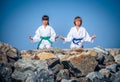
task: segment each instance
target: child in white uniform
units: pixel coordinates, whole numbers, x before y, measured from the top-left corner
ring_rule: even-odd
[[[92,42],[95,37],[96,39],[96,37],[94,34],[91,38],[85,28],[80,25],[82,25],[82,21],[81,17],[77,16],[76,18],[75,16],[74,23],[75,26],[71,28],[70,32],[68,33],[67,38],[65,38],[62,36],[60,36],[61,39],[66,42],[71,42],[70,48],[83,48],[83,44],[85,41]]]
[[[34,37],[30,36],[29,35],[29,39],[33,41],[34,42],[38,42],[39,41],[37,48],[37,49],[50,48],[51,48],[52,43],[54,42],[56,38],[56,34],[54,30],[50,25],[49,27],[49,17],[46,15],[45,14],[42,18],[43,25],[38,28],[35,33],[35,36]]]

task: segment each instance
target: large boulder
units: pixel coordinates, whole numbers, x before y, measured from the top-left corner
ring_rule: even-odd
[[[14,70],[14,64],[17,60],[21,58],[21,56],[20,51],[16,48],[11,46],[11,45],[1,42],[0,43],[0,81],[3,82],[7,82],[11,81],[11,75]]]
[[[66,60],[70,62],[70,64],[68,64],[72,66],[69,66],[74,68],[72,69],[75,69],[81,72],[83,77],[85,75],[86,75],[91,72],[94,71],[98,63],[95,58],[95,54],[97,54],[92,52],[94,51],[89,51],[87,52],[80,49],[81,50],[77,50],[77,53],[75,50],[73,54],[66,55],[63,59],[64,60]]]
[[[15,66],[15,70],[12,75],[12,78],[16,81],[21,80],[19,81],[29,82],[31,80],[33,82],[39,82],[43,81],[44,82],[49,82],[47,81],[52,82],[54,81],[54,77],[53,76],[51,72],[50,74],[50,70],[48,68],[47,62],[44,60],[39,60],[27,59],[29,58],[26,59],[24,58],[19,60],[13,65]]]
[[[19,59],[21,58],[21,56],[20,52],[17,48],[13,47],[12,46],[2,42],[0,42],[0,62],[5,63],[9,63],[13,62],[13,63]]]

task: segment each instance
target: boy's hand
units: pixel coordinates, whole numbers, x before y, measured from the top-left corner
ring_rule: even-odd
[[[28,39],[33,40],[33,37],[31,36],[28,37],[30,38]]]
[[[65,40],[66,39],[62,36],[60,36],[60,40],[61,38],[64,42]]]

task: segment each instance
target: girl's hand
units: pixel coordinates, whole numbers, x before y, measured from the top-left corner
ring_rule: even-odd
[[[96,38],[96,35],[94,35],[93,34],[92,39]]]
[[[56,35],[55,40],[55,41],[60,37]]]
[[[33,37],[31,36],[28,37],[30,38],[28,39],[33,40]]]
[[[62,36],[60,36],[60,39],[64,41],[65,41],[65,38]]]

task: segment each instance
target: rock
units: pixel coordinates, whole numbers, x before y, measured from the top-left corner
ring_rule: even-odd
[[[76,55],[80,54],[85,50],[81,49],[73,49],[69,51],[69,55]]]
[[[113,81],[116,82],[120,82],[120,78],[117,78]]]
[[[60,64],[60,60],[57,58],[49,58],[51,59],[46,59],[47,63],[49,67],[49,68],[53,68],[55,65]]]
[[[14,62],[21,58],[21,55],[19,50],[14,47],[11,46],[5,43],[1,42],[0,43],[0,61],[5,63],[6,61],[6,63],[13,62],[14,60]]]
[[[112,72],[116,72],[117,70],[117,64],[113,64],[108,66],[105,68],[109,70]]]
[[[29,76],[33,76],[34,75],[35,77],[35,73],[33,71],[29,70],[27,70],[23,72],[17,70],[16,69],[12,75],[12,79],[13,78],[17,81],[18,80],[23,82],[27,82],[26,81]],[[30,80],[36,79],[34,78]],[[36,76],[36,78],[37,78],[37,77]]]
[[[27,54],[22,55],[24,54],[20,55],[23,57],[21,58],[28,58],[35,59],[33,58],[37,55]]]
[[[105,55],[108,55],[109,53],[107,50],[99,46],[95,47],[94,46],[94,50],[99,53],[101,52]]]
[[[104,75],[108,78],[110,77],[110,71],[106,69],[101,69],[99,72]]]
[[[59,81],[63,79],[70,79],[69,72],[69,70],[65,69],[64,70],[60,70],[60,71],[57,75],[57,76],[56,80]]]
[[[60,60],[57,58],[53,58],[49,59],[46,59],[48,66],[52,71],[54,74],[58,73],[62,68],[63,70],[63,66],[60,64]]]
[[[113,56],[115,56],[119,54],[120,54],[120,49],[116,48],[111,48],[113,49],[108,49],[110,54]]]
[[[1,53],[5,53],[10,49],[10,45],[6,44],[7,43],[0,42],[0,53],[3,52]]]
[[[116,63],[117,62],[119,65],[120,63],[120,54],[118,56],[117,54],[114,58]]]
[[[105,55],[105,59],[104,63],[109,62],[114,62],[115,61],[113,56],[111,55],[107,55],[106,57]]]
[[[5,64],[8,63],[7,55],[4,53],[0,53],[0,62]]]
[[[53,48],[49,49],[31,50],[23,50],[19,51],[18,49],[7,44],[2,42],[0,42],[0,82],[119,82],[120,80],[120,56],[119,58],[120,53],[120,49],[106,49],[99,47],[94,47],[94,49],[90,48],[82,49],[84,48],[78,49],[65,49]],[[21,58],[22,55],[22,60]]]
[[[118,73],[112,74],[110,78],[111,82],[120,82],[120,71],[116,72]]]
[[[12,70],[11,66],[9,66],[3,63],[0,63],[0,81],[3,82],[7,82],[11,81],[11,78]]]
[[[71,65],[70,61],[62,61],[61,63],[63,64],[64,68],[64,69],[68,69],[70,72],[71,77],[76,77],[78,78],[84,75],[81,74],[81,71],[76,68],[74,68],[72,64]]]
[[[98,72],[93,72],[89,73],[86,77],[87,79],[91,79],[89,80],[93,82],[97,82],[99,81],[100,82],[103,78],[104,80],[104,75]],[[97,80],[98,81],[96,81],[96,80]]]
[[[67,49],[53,48],[50,49],[51,53],[52,53],[56,55],[60,54],[64,55],[69,53],[69,50]]]
[[[57,58],[54,54],[50,53],[43,52],[39,54],[36,55],[41,59],[48,59],[53,58]]]
[[[99,52],[101,53],[98,53],[95,57],[95,58],[98,62],[98,64],[103,64],[103,63],[105,59],[104,55],[102,54],[104,53]]]
[[[0,68],[0,81],[3,82],[11,82],[11,75],[14,70],[14,64],[17,60],[21,58],[21,55],[19,50],[14,47],[12,47],[12,46],[2,42],[0,42],[0,65],[1,63]]]
[[[76,80],[72,80],[62,79],[61,82],[79,82]]]
[[[29,58],[39,60],[40,59],[44,59],[57,58],[54,54],[45,52],[40,52],[42,53],[34,54],[35,55],[31,54],[26,53],[28,54],[22,54],[22,58]]]
[[[114,64],[118,64],[117,63],[113,61],[114,62],[105,62],[104,65],[107,66]]]
[[[71,58],[70,61],[71,65],[72,64],[74,68],[76,68],[82,72],[82,75],[86,75],[91,72],[95,70],[95,68],[97,65],[98,64],[95,58],[95,57],[88,55],[83,55],[85,54],[81,55],[77,57]]]
[[[54,82],[53,79],[54,81],[54,77],[50,74],[50,70],[48,68],[47,62],[44,60],[37,60],[27,59],[29,58],[25,59],[24,58],[19,60],[13,65],[15,66],[15,70],[13,74],[12,73],[12,78],[16,79],[14,80],[18,80],[25,81],[26,82],[30,80],[34,82],[36,82],[36,80],[40,80],[38,82],[40,81],[41,82],[41,81],[46,82]]]

